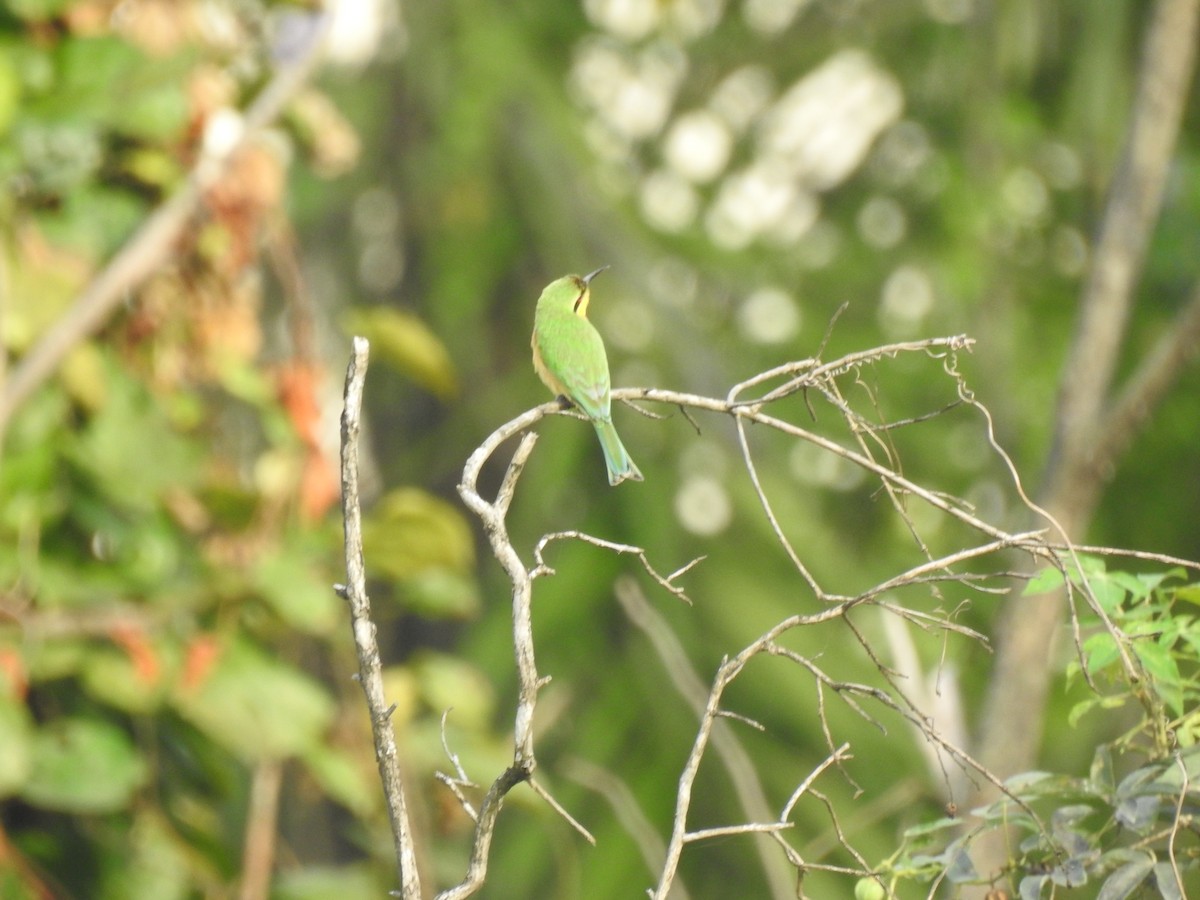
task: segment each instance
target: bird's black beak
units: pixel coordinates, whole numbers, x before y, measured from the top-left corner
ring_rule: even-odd
[[[581,279],[585,285],[589,285],[592,279],[602,272],[611,267],[606,264],[586,275]]]

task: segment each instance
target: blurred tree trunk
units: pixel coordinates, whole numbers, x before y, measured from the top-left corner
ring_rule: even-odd
[[[1137,426],[1144,422],[1178,372],[1196,335],[1200,292],[1190,300],[1160,351],[1144,358],[1120,395],[1114,390],[1113,377],[1149,240],[1159,213],[1188,90],[1193,78],[1200,0],[1160,0],[1153,8],[1144,38],[1136,98],[1120,163],[1111,185],[1081,301],[1078,321],[1061,380],[1055,415],[1054,440],[1038,502],[1055,521],[1051,537],[1083,541],[1104,487]],[[1057,639],[1065,607],[1061,593],[1011,598],[1002,614],[996,635],[997,657],[979,733],[976,758],[1002,778],[1034,767],[1040,745],[1048,684],[1057,664]],[[981,871],[993,871],[1005,862],[1006,848],[1001,846],[979,861]],[[971,805],[990,799],[983,793]]]

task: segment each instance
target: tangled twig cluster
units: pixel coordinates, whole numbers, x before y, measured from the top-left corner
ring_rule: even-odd
[[[946,599],[949,584],[976,596],[1006,595],[1040,567],[1081,572],[1076,554],[1052,519],[1027,498],[1013,465],[993,436],[989,413],[973,396],[958,366],[959,355],[971,349],[970,338],[955,336],[887,345],[827,362],[811,359],[787,363],[738,383],[722,399],[655,388],[615,390],[612,397],[628,403],[678,408],[694,425],[696,414],[715,413],[733,420],[744,466],[775,540],[816,602],[812,611],[789,615],[722,662],[706,688],[655,611],[630,578],[618,583],[617,596],[632,622],[646,632],[680,693],[700,717],[695,739],[678,779],[674,819],[667,843],[646,858],[658,879],[648,895],[663,900],[678,883],[679,861],[686,847],[715,837],[754,835],[764,869],[776,892],[794,890],[806,872],[821,869],[870,878],[872,868],[848,840],[835,808],[818,785],[833,770],[850,779],[843,765],[855,748],[836,737],[825,708],[831,697],[882,729],[881,715],[901,719],[920,737],[934,779],[940,782],[948,805],[983,783],[1007,796],[1049,834],[1039,815],[967,752],[960,718],[930,712],[937,704],[906,640],[907,626],[988,646],[986,637],[958,620],[961,606]],[[468,897],[484,884],[493,833],[505,795],[526,781],[588,841],[592,837],[537,781],[533,726],[539,691],[548,680],[537,670],[532,624],[533,581],[554,573],[543,557],[550,543],[571,539],[636,558],[652,581],[673,597],[690,603],[680,579],[698,570],[702,556],[663,576],[645,549],[572,530],[543,535],[532,547],[532,565],[524,562],[507,528],[507,514],[538,437],[531,429],[547,415],[573,414],[552,401],[529,410],[494,430],[467,459],[458,492],[477,518],[511,585],[513,643],[518,682],[511,765],[496,777],[476,810],[464,792],[472,784],[448,746],[455,775],[439,775],[477,825],[469,865],[461,883],[438,894],[439,900]],[[750,427],[759,426],[813,446],[872,478],[903,524],[920,556],[916,562],[864,590],[846,594],[824,586],[790,537],[759,474]],[[759,656],[786,659],[812,683],[828,753],[779,805],[771,808],[750,758],[742,751],[730,722],[760,729],[764,726],[724,706],[725,691]],[[892,435],[957,407],[972,408],[1017,497],[1046,527],[1012,532],[989,522],[963,500],[924,485],[904,474]],[[895,422],[881,418],[874,386],[863,372],[898,357],[915,353],[937,361],[954,388],[954,400],[927,414]],[[870,685],[834,677],[823,660],[805,655],[786,644],[788,633],[836,622],[848,629],[879,675]],[[689,810],[702,761],[713,747],[734,782],[746,820],[719,827],[695,828],[689,824]],[[837,866],[810,860],[788,838],[793,810],[802,797],[814,797],[826,810],[835,839],[856,865]],[[815,401],[837,412],[842,432],[831,437],[775,413],[784,400],[800,395],[811,414]],[[958,524],[966,537],[950,552],[937,554],[923,537],[918,504]],[[411,834],[400,803],[392,802],[404,898],[420,897],[411,875]],[[1095,600],[1084,576],[1081,589],[1066,577],[1072,611],[1079,597],[1104,621],[1117,642],[1128,675],[1137,678],[1137,660]],[[508,441],[520,436],[495,496],[483,497],[479,487],[480,472]],[[893,623],[887,660],[861,626],[867,608]],[[374,723],[387,723],[381,695],[373,698],[372,643],[362,672]],[[869,399],[873,416],[862,415],[846,397],[846,385]],[[352,603],[356,640],[374,631],[359,622],[370,611]],[[905,601],[913,590],[936,601],[931,610]],[[382,772],[394,755],[394,745],[376,746]],[[1077,616],[1072,615],[1077,647],[1081,641]],[[403,798],[397,787],[388,797]]]

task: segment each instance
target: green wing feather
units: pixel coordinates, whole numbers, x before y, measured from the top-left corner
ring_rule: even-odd
[[[593,422],[604,455],[610,484],[615,485],[626,479],[641,481],[643,477],[620,440],[611,419],[610,373],[603,341],[595,327],[585,318],[575,314],[568,305],[561,310],[539,308],[536,320],[535,343],[542,364],[555,381],[565,389],[567,398]]]
[[[567,390],[569,399],[588,417],[594,419],[607,419],[611,417],[610,376],[604,345],[599,334],[589,321],[571,313],[549,317],[539,324],[539,347],[544,365]]]

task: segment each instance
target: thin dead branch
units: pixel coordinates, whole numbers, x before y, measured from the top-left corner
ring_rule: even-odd
[[[358,680],[364,692],[371,723],[376,759],[385,795],[394,842],[401,896],[405,900],[422,900],[412,829],[408,816],[396,742],[391,722],[392,707],[387,703],[383,685],[382,668],[366,585],[358,480],[362,400],[369,357],[369,343],[363,338],[355,338],[346,378],[341,430],[341,480],[347,583],[336,589],[348,601],[353,637],[359,664]]]

